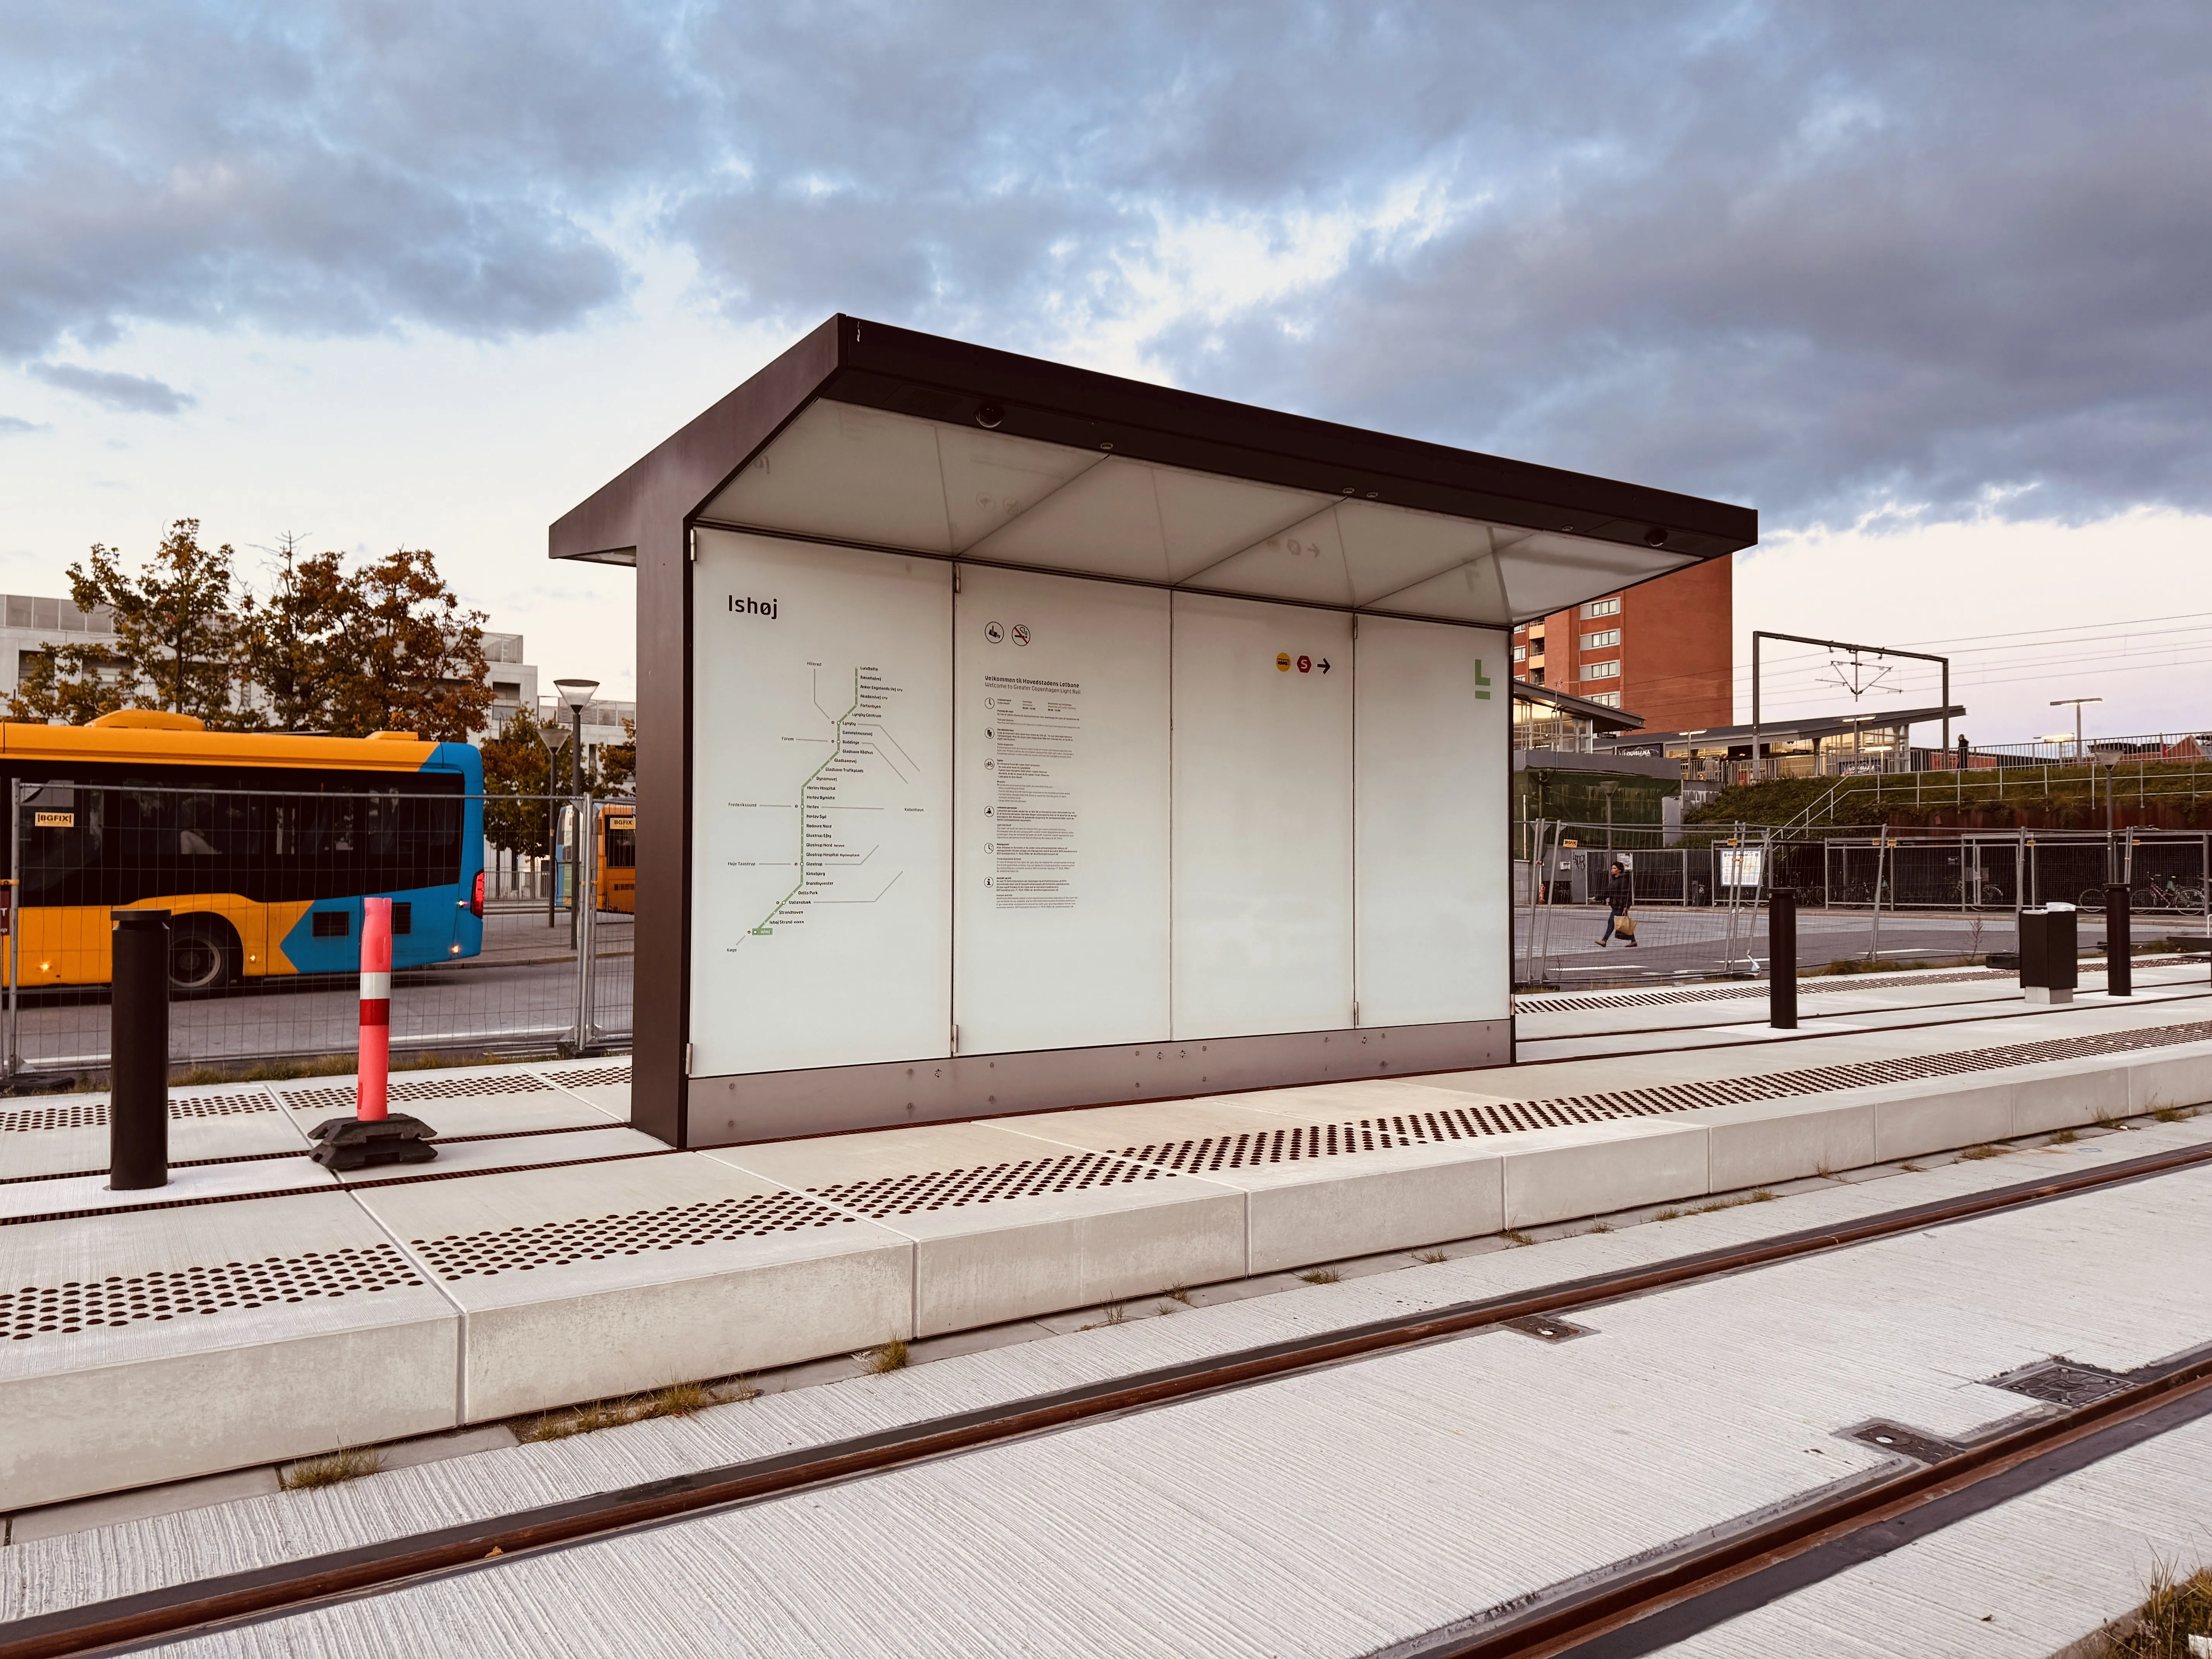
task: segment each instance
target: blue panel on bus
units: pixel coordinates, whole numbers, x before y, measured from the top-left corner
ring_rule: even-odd
[[[410,930],[392,938],[394,969],[417,968],[480,953],[483,923],[467,908],[474,873],[466,872],[464,884],[395,892],[388,896],[410,906]],[[358,897],[321,900],[313,903],[281,941],[280,950],[301,973],[356,972],[359,967],[362,901]],[[319,915],[344,916],[345,933],[319,937],[314,919]]]

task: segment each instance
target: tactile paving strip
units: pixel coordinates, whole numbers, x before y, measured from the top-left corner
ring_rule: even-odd
[[[403,1080],[389,1083],[386,1099],[392,1102],[421,1102],[503,1097],[553,1091],[554,1084],[534,1073],[519,1073],[485,1078],[454,1078],[433,1080]],[[352,1111],[356,1105],[356,1092],[352,1086],[328,1086],[283,1091],[286,1104],[295,1108]]]
[[[807,1190],[875,1218],[1154,1180],[1176,1172],[1148,1164],[1132,1164],[1103,1153],[1081,1153],[969,1168],[894,1176],[811,1188]]]
[[[1631,994],[1541,995],[1516,999],[1516,1010],[1534,1012],[1610,1010],[1718,1000],[1765,998],[1769,990],[1764,981],[1733,986],[1671,989]],[[2007,970],[1983,969],[1940,974],[1917,973],[1910,975],[1835,975],[1812,981],[1799,981],[1799,994],[1893,989],[1909,986],[1937,985],[2010,979],[2015,976]]]
[[[337,1298],[351,1292],[374,1293],[393,1286],[422,1285],[416,1270],[394,1245],[380,1244],[217,1265],[110,1277],[105,1280],[0,1291],[0,1325],[14,1341],[70,1334],[88,1328],[124,1327],[137,1321],[162,1322],[186,1315],[207,1315],[319,1297]]]
[[[777,1192],[690,1205],[409,1242],[434,1271],[447,1280],[601,1260],[831,1225],[854,1224],[856,1218],[794,1192]]]
[[[625,1063],[568,1072],[557,1072],[551,1074],[552,1081],[565,1087],[586,1087],[629,1084],[632,1080],[630,1066]]]
[[[0,1133],[106,1127],[110,1120],[106,1102],[21,1109],[0,1114]],[[170,1097],[167,1115],[172,1121],[220,1117],[274,1111],[276,1103],[264,1093],[244,1093],[194,1097]]]
[[[2212,1039],[2212,1021],[2057,1039],[1953,1054],[1854,1062],[1786,1072],[1534,1101],[1486,1103],[1324,1125],[1253,1131],[1122,1149],[1121,1156],[1194,1174],[1468,1139],[1515,1132],[1668,1113],[2162,1048]]]

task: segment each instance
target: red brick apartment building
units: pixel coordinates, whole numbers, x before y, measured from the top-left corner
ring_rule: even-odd
[[[1513,636],[1514,677],[1642,716],[1649,731],[1671,732],[1734,724],[1732,673],[1732,560],[1723,556],[1524,625]]]

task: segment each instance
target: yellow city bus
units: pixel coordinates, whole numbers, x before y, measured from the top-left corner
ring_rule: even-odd
[[[104,984],[110,979],[110,910],[131,906],[171,911],[170,983],[179,993],[207,992],[264,976],[357,970],[362,897],[393,898],[394,969],[480,954],[483,939],[482,766],[475,748],[390,731],[362,739],[208,731],[192,716],[126,709],[75,727],[0,721],[0,787],[16,805],[9,851],[15,982],[21,988]]]
[[[606,801],[599,804],[595,858],[596,909],[635,915],[635,801]]]

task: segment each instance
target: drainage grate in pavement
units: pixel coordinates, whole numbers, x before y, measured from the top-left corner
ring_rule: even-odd
[[[1961,1448],[1947,1440],[1887,1421],[1878,1420],[1844,1432],[1844,1437],[1932,1465],[1958,1455]]]
[[[2130,1386],[2127,1378],[2058,1358],[2030,1365],[1986,1381],[1988,1385],[2049,1403],[2067,1406],[2087,1405]]]
[[[1594,1328],[1581,1326],[1561,1318],[1533,1316],[1504,1322],[1504,1328],[1549,1342],[1561,1342],[1595,1334]]]
[[[615,1258],[854,1222],[854,1218],[797,1193],[775,1193],[427,1240],[410,1240],[433,1271],[447,1280]]]
[[[89,1328],[125,1327],[138,1321],[161,1322],[188,1315],[214,1315],[226,1310],[364,1292],[423,1283],[400,1250],[388,1244],[166,1271],[0,1292],[0,1326],[14,1341],[70,1334]]]
[[[2060,1060],[2142,1051],[2212,1040],[2212,1021],[2041,1041],[1952,1054],[1844,1063],[1791,1071],[1540,1100],[1487,1103],[1314,1126],[1243,1132],[1123,1149],[1120,1156],[1197,1175],[1403,1147],[1439,1144],[1524,1131],[1796,1097],[1866,1086],[1924,1080]]]
[[[969,1168],[896,1176],[807,1189],[872,1219],[1172,1177],[1175,1172],[1148,1163],[1129,1163],[1104,1153],[1083,1153]]]
[[[392,1081],[387,1088],[387,1098],[393,1102],[422,1102],[506,1097],[553,1091],[553,1085],[537,1074],[523,1073],[488,1077]],[[284,1091],[285,1104],[295,1109],[351,1111],[356,1105],[356,1091],[350,1085]]]
[[[0,1133],[106,1127],[109,1121],[107,1105],[103,1102],[30,1108],[0,1113]],[[170,1097],[167,1115],[172,1121],[221,1117],[273,1111],[276,1104],[265,1095],[256,1092],[191,1097]]]

